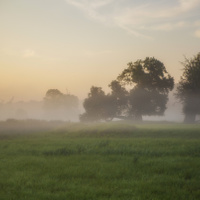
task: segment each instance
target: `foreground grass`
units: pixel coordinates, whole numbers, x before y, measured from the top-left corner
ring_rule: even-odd
[[[193,200],[200,199],[200,125],[164,124],[143,124],[117,123],[88,125],[80,124],[61,124],[54,129],[43,128],[41,133],[40,129],[29,130],[30,127],[23,129],[23,122],[21,128],[18,121],[17,126],[13,125],[2,129],[0,133],[0,200],[13,200],[20,199],[41,200],[45,199],[54,200],[82,200],[86,199],[91,200],[95,199],[99,200],[108,199],[119,200],[168,199]]]

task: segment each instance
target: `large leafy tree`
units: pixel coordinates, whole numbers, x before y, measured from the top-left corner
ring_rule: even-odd
[[[183,71],[183,73],[179,82],[176,94],[176,96],[183,104],[183,111],[185,115],[185,120],[183,120],[187,123],[192,123],[195,121],[196,115],[200,114],[200,53],[197,54],[197,55],[190,59],[185,58],[185,61],[181,64],[184,66]]]
[[[174,85],[174,79],[170,76],[165,67],[163,63],[156,59],[152,57],[148,57],[143,60],[138,60],[132,64],[132,62],[128,63],[128,68],[124,69],[122,73],[118,76],[118,80],[123,84],[129,84],[134,87],[130,90],[128,106],[128,111],[127,113],[128,117],[137,120],[142,120],[142,115],[163,115],[166,109],[166,105],[168,100],[168,95],[169,91],[173,89]]]

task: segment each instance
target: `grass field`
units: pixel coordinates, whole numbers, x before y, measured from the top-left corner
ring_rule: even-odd
[[[0,123],[0,200],[7,200],[97,200],[111,199],[116,200],[196,200],[200,199],[200,124],[191,125],[162,123],[156,124],[151,123],[137,124],[124,123],[120,122],[92,124],[93,125],[74,123],[60,123],[56,122],[52,123],[32,121],[8,121]]]

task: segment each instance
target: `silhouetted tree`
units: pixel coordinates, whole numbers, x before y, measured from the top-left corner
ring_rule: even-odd
[[[128,68],[124,69],[122,73],[118,76],[118,80],[123,84],[127,84],[134,85],[133,89],[130,90],[129,98],[128,107],[127,117],[131,118],[135,120],[142,120],[142,115],[163,115],[166,109],[166,105],[168,100],[168,95],[169,91],[173,89],[174,85],[174,80],[168,73],[163,63],[156,59],[147,57],[143,60],[138,60],[132,64],[132,62],[128,63]]]
[[[111,93],[107,95],[110,96],[112,99],[111,103],[113,104],[113,108],[115,109],[115,113],[113,110],[114,116],[115,117],[120,117],[126,113],[128,108],[127,109],[128,100],[128,96],[129,94],[127,90],[121,85],[119,81],[115,80],[111,82],[109,86],[111,89]]]
[[[70,118],[69,113],[72,115],[76,114],[78,113],[75,113],[78,108],[78,99],[76,96],[69,94],[64,94],[57,89],[49,89],[46,93],[45,97],[44,98],[44,107],[47,115],[49,115],[49,118],[52,119],[61,119],[66,118],[67,115],[68,117],[69,118]]]
[[[185,116],[184,122],[188,123],[192,123],[195,122],[196,115],[200,113],[200,53],[197,54],[197,55],[190,59],[185,58],[185,61],[181,63],[184,67],[183,70],[184,70],[178,85],[176,96],[183,104],[183,111],[185,115]]]
[[[87,98],[84,101],[83,105],[85,109],[85,114],[84,112],[81,116],[80,114],[80,120],[83,121],[97,121],[102,120],[107,121],[111,121],[113,118],[118,117],[126,110],[127,102],[127,97],[128,93],[124,87],[120,85],[121,84],[117,81],[115,80],[110,83],[109,87],[111,88],[111,93],[105,94],[101,87],[96,87],[92,86],[89,93]]]
[[[85,113],[79,116],[81,121],[89,122],[102,120],[106,120],[106,121],[110,120],[114,117],[116,110],[115,106],[116,105],[112,104],[113,100],[113,97],[109,95],[106,95],[104,91],[103,91],[101,87],[98,87],[92,86],[89,93],[87,98],[84,101],[83,105],[85,109]]]

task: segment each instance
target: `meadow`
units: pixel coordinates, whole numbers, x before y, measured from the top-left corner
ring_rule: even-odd
[[[200,124],[186,125],[188,124],[165,123],[147,123],[135,124],[128,122],[119,122],[90,124],[36,121],[32,120],[22,121],[9,120],[5,122],[0,122],[0,200],[103,200],[107,199],[120,200],[170,200],[174,199],[179,200],[196,200],[200,199]]]

